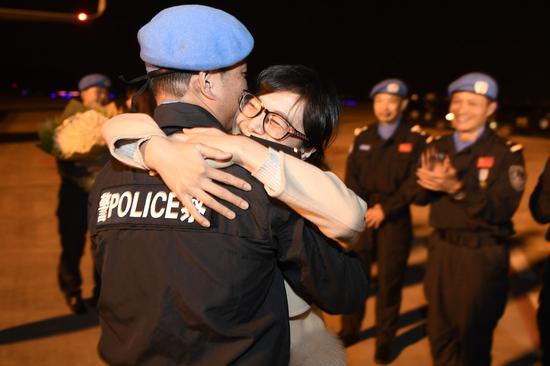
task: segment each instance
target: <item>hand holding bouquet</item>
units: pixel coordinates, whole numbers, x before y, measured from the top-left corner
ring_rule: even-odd
[[[104,123],[111,117],[117,114],[117,110],[113,102],[104,107],[97,106],[92,109],[86,108],[80,102],[72,101],[67,106],[63,114],[59,117],[46,123],[44,127],[39,133],[41,141],[41,148],[58,159],[67,160],[92,160],[96,158],[105,151],[105,145],[101,133],[101,129]]]

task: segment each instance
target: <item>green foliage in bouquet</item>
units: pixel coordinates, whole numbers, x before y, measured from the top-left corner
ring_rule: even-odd
[[[58,158],[61,158],[61,152],[55,147],[54,140],[56,129],[66,118],[77,113],[86,111],[90,108],[85,107],[79,100],[71,99],[61,114],[52,118],[46,120],[38,132],[40,142],[38,146],[45,152]]]
[[[101,136],[101,126],[108,119],[118,113],[114,103],[104,106],[95,106],[91,108],[85,106],[79,101],[73,99],[67,105],[61,114],[51,119],[46,120],[39,132],[40,141],[39,146],[42,150],[58,159],[65,160],[79,161],[94,160],[107,150]]]

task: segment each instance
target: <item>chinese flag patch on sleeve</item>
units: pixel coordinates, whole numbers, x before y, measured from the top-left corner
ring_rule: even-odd
[[[482,156],[478,158],[477,163],[477,168],[484,169],[488,169],[493,167],[494,163],[494,157],[490,156]]]
[[[402,153],[408,153],[412,152],[413,147],[412,143],[400,143],[398,146],[398,151]]]

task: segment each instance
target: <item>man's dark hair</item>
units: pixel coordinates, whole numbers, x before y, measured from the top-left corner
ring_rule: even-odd
[[[304,147],[313,147],[317,150],[306,161],[318,166],[322,165],[324,157],[324,151],[331,141],[338,123],[341,106],[339,97],[333,87],[322,81],[316,71],[302,65],[275,65],[261,71],[257,79],[257,94],[261,95],[281,91],[288,91],[300,95],[299,101],[304,101],[304,111],[303,118],[304,132],[309,141],[304,143]]]
[[[183,97],[187,90],[191,77],[194,73],[190,72],[186,72],[176,71],[177,72],[172,72],[153,77],[150,82],[151,89],[155,97],[162,95],[168,95],[179,98]]]

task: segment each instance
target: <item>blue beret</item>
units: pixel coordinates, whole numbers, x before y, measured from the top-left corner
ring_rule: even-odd
[[[79,91],[82,91],[91,87],[95,86],[107,88],[111,87],[111,80],[106,76],[102,74],[94,73],[96,74],[89,74],[81,78],[78,84]]]
[[[398,79],[385,79],[375,85],[372,89],[370,93],[370,98],[374,98],[375,95],[379,93],[386,93],[396,95],[402,97],[406,97],[408,94],[408,88],[406,84],[402,80]]]
[[[252,50],[254,43],[253,37],[243,24],[233,16],[221,10],[206,6],[198,5],[182,5],[168,8],[161,11],[138,31],[138,40],[141,48],[140,57],[146,64],[148,72],[161,68],[195,71],[215,70],[234,65],[246,58]]]
[[[485,96],[496,101],[498,93],[498,86],[496,81],[490,76],[486,74],[474,72],[475,73],[469,73],[462,76],[451,83],[448,87],[448,95],[451,96],[454,92],[465,91]]]

